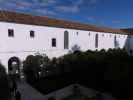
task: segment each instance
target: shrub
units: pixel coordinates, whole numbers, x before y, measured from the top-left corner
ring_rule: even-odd
[[[26,78],[27,82],[32,83],[33,83],[41,77],[47,72],[48,66],[51,65],[47,62],[49,62],[49,58],[46,56],[38,55],[32,56],[34,55],[29,55],[24,62],[23,67],[24,67],[24,71]]]
[[[39,71],[40,71],[40,64],[39,62],[41,58],[41,62],[42,66],[41,72],[45,73],[45,75],[42,76],[44,77],[48,76],[47,77],[51,75],[55,76],[58,74],[63,77],[63,75],[64,75],[66,79],[74,81],[75,83],[79,83],[95,89],[99,91],[108,92],[121,99],[126,99],[126,97],[129,97],[129,86],[130,86],[131,89],[133,89],[133,86],[131,85],[128,85],[128,78],[131,82],[132,81],[133,71],[133,67],[132,69],[133,63],[133,57],[128,55],[126,51],[123,49],[124,50],[118,49],[110,49],[106,51],[105,50],[97,51],[91,51],[89,50],[85,52],[77,51],[68,54],[58,58],[54,58],[50,60],[49,59],[42,56],[31,56],[27,57],[26,62],[25,60],[24,66],[25,72],[29,80],[30,78],[32,82],[33,81],[35,77],[35,81],[37,76]],[[39,87],[41,90],[42,86],[41,86],[36,86]],[[50,72],[46,74],[46,72],[46,71]],[[131,95],[132,94],[130,91],[130,97]],[[130,74],[130,79],[129,76],[129,72]],[[46,79],[44,78],[43,78],[44,80]],[[42,83],[40,84],[45,84],[43,83]],[[67,79],[66,77],[67,75]]]

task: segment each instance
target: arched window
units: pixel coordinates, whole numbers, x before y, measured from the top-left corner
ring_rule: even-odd
[[[64,34],[64,49],[69,49],[69,35],[68,31],[65,31]]]
[[[114,48],[119,48],[120,45],[118,40],[117,39],[116,34],[114,37]]]
[[[96,34],[95,37],[95,48],[98,48],[98,34]]]
[[[116,49],[117,45],[116,34],[114,37],[114,46]]]
[[[129,52],[130,52],[130,56],[131,55],[133,54],[133,50],[131,48]]]

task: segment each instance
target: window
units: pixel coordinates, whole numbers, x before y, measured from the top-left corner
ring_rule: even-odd
[[[14,30],[12,29],[8,29],[8,36],[10,37],[14,37]]]
[[[98,48],[98,34],[96,34],[95,37],[95,48]]]
[[[90,32],[88,34],[90,37]]]
[[[77,32],[76,34],[78,35],[80,33]]]
[[[65,31],[64,34],[64,49],[69,49],[69,35],[68,31]]]
[[[117,39],[116,34],[114,37],[114,48],[119,48],[119,41]]]
[[[133,50],[132,49],[129,50],[130,54],[131,56],[133,52]]]
[[[33,38],[35,37],[35,32],[34,31],[30,31],[30,37]]]
[[[114,46],[116,49],[117,45],[116,34],[114,37]]]
[[[56,39],[54,38],[52,38],[52,47],[56,47]]]

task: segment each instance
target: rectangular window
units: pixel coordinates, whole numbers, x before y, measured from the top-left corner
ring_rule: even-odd
[[[54,38],[52,38],[52,47],[56,47],[56,39]]]
[[[12,29],[8,29],[8,37],[14,37],[14,30]]]
[[[98,48],[98,34],[96,34],[95,37],[95,48]]]
[[[30,37],[33,38],[35,37],[35,32],[34,31],[30,31]]]

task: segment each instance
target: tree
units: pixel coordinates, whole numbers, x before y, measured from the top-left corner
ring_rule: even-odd
[[[36,54],[35,56],[31,55],[28,56],[24,62],[24,66],[23,64],[24,68],[24,71],[26,78],[29,83],[33,83],[41,77],[44,77],[46,75],[49,64],[50,65],[49,61],[50,62],[48,57],[45,55]]]
[[[36,81],[38,79],[39,75],[38,76],[39,67],[38,63],[39,63],[36,57],[32,55],[29,55],[24,62],[23,67],[24,67],[24,71],[26,78],[27,82],[32,83]]]
[[[8,77],[6,72],[4,66],[0,64],[0,99],[3,100],[10,100],[11,96],[10,93],[10,89]]]

